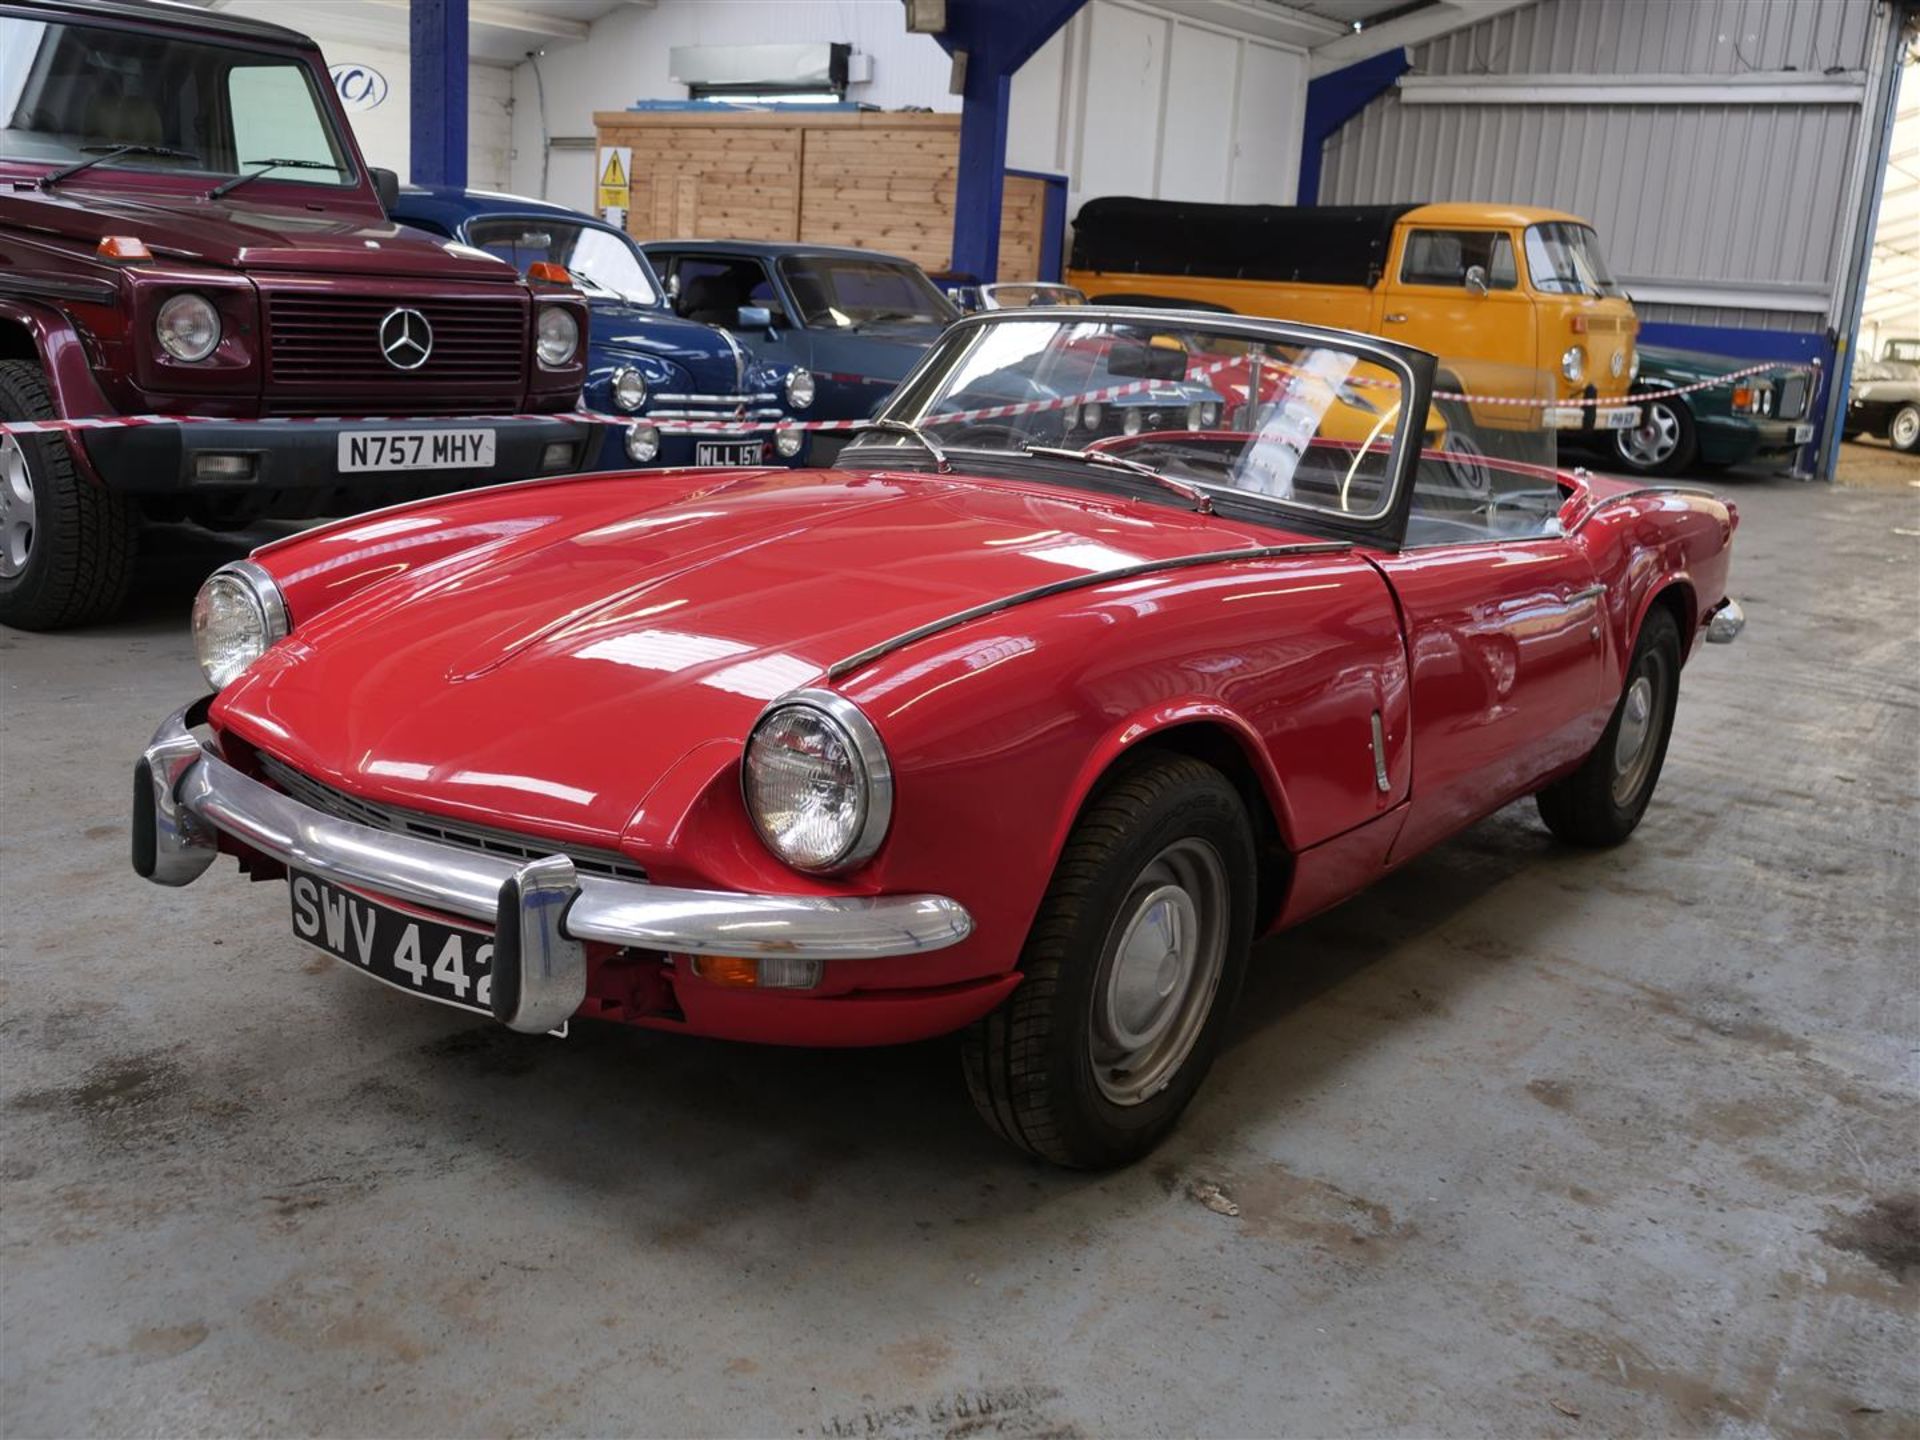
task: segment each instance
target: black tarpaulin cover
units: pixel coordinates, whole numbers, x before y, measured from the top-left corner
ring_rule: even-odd
[[[1104,196],[1084,203],[1076,216],[1071,265],[1076,270],[1371,286],[1383,271],[1394,224],[1416,205],[1332,206],[1233,205]]]

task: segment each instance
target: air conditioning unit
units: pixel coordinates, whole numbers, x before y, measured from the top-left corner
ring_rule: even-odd
[[[809,43],[673,47],[670,52],[670,79],[688,86],[696,95],[767,94],[785,91],[844,91],[848,81],[848,67],[852,46],[844,43]]]

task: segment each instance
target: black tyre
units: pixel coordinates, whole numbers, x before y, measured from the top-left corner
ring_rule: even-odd
[[[1910,454],[1920,450],[1920,406],[1906,404],[1896,411],[1888,426],[1888,439],[1896,450]]]
[[[1620,699],[1598,744],[1577,770],[1539,791],[1535,798],[1542,820],[1558,839],[1583,846],[1604,847],[1622,843],[1638,825],[1654,792],[1668,747],[1676,705],[1681,656],[1679,627],[1665,606],[1655,606],[1643,622]]]
[[[1614,431],[1613,450],[1621,468],[1638,475],[1668,476],[1683,472],[1694,462],[1698,452],[1697,432],[1691,412],[1685,404],[1674,398],[1640,401],[1642,419],[1638,428]]]
[[[49,630],[105,618],[118,609],[126,593],[135,546],[136,518],[126,501],[78,475],[63,435],[0,435],[0,623],[26,630]],[[41,420],[57,418],[51,395],[35,362],[0,360],[0,419]]]
[[[1174,1125],[1209,1069],[1243,975],[1251,936],[1256,878],[1254,837],[1238,792],[1217,769],[1190,758],[1150,754],[1111,777],[1090,801],[1067,842],[1022,954],[1023,983],[999,1008],[965,1033],[961,1056],[970,1093],[986,1123],[1015,1145],[1065,1167],[1102,1168],[1128,1163],[1149,1152]]]

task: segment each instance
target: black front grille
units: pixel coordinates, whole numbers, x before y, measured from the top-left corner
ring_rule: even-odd
[[[620,852],[560,845],[550,841],[383,805],[341,792],[301,772],[265,752],[256,752],[263,777],[288,796],[324,814],[380,830],[491,855],[521,863],[558,854],[566,855],[581,873],[644,883],[645,871]]]
[[[503,286],[495,297],[409,299],[321,292],[267,293],[268,359],[266,397],[269,414],[409,413],[473,413],[483,405],[517,409],[524,389],[529,343],[527,304],[519,290]],[[381,347],[380,329],[387,316],[400,307],[419,311],[431,328],[431,349],[425,361],[413,370],[390,365]]]

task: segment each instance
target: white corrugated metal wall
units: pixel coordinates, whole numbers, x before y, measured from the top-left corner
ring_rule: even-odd
[[[1471,198],[1548,205],[1578,213],[1597,225],[1615,271],[1635,294],[1643,319],[1673,324],[1821,333],[1837,310],[1860,185],[1859,162],[1865,135],[1860,97],[1872,99],[1869,77],[1887,24],[1879,0],[1544,0],[1414,48],[1409,93],[1433,76],[1447,103],[1410,103],[1396,90],[1380,97],[1326,143],[1320,197],[1323,204]],[[1639,95],[1655,77],[1722,77],[1709,102],[1653,103]],[[1566,94],[1503,91],[1501,77],[1525,77]]]

